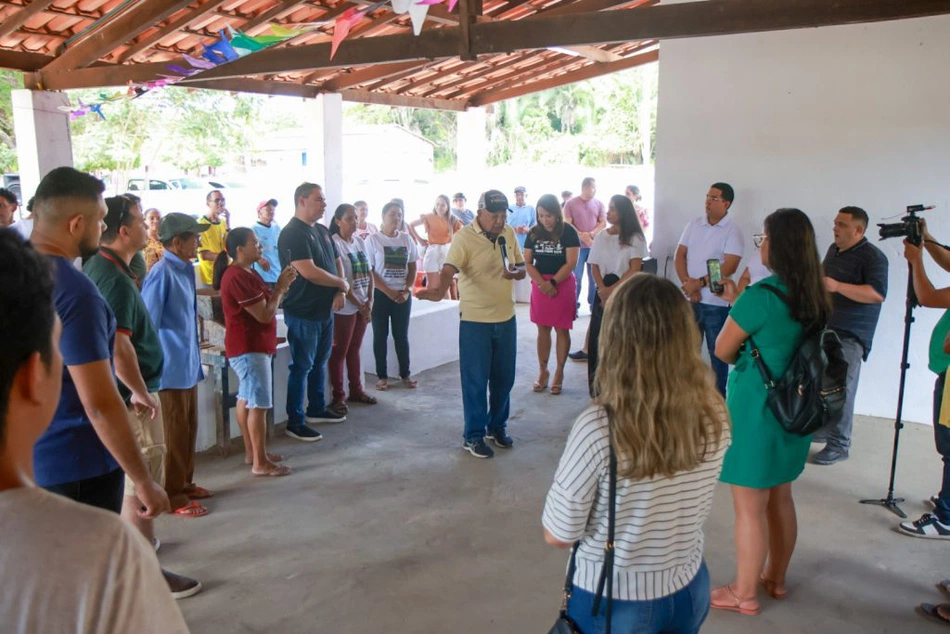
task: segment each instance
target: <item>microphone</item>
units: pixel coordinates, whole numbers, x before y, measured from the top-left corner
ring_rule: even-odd
[[[496,241],[496,244],[500,247],[502,264],[504,270],[509,270],[508,260],[507,253],[507,244],[506,240],[504,236],[499,236]]]

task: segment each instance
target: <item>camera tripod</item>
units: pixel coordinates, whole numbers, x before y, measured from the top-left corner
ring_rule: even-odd
[[[892,457],[889,482],[886,497],[879,499],[866,499],[860,500],[861,504],[879,505],[891,511],[903,519],[908,518],[898,505],[903,502],[905,498],[894,498],[894,490],[900,434],[903,427],[902,416],[907,371],[909,367],[908,359],[911,328],[914,321],[913,312],[918,303],[913,286],[913,270],[909,265],[907,291],[904,324],[903,344],[896,419],[895,419]]]

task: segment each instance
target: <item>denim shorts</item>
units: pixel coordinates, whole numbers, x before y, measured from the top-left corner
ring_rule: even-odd
[[[253,409],[271,409],[273,405],[272,384],[272,356],[264,353],[248,353],[235,357],[229,358],[228,362],[238,376],[239,384],[237,399],[247,401],[247,407]]]

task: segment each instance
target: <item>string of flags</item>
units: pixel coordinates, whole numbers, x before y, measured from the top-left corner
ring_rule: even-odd
[[[71,121],[89,114],[94,114],[104,121],[103,106],[119,101],[135,99],[153,90],[170,86],[201,72],[263,50],[327,25],[329,21],[291,25],[271,24],[267,35],[250,36],[229,26],[220,32],[218,41],[204,47],[199,58],[183,53],[181,61],[167,65],[168,73],[161,73],[159,79],[138,83],[130,82],[126,90],[112,93],[99,93],[96,101],[85,103],[80,98],[76,106],[61,106],[61,110],[69,113]],[[330,60],[335,56],[339,47],[353,28],[363,17],[388,3],[392,4],[393,11],[397,14],[409,14],[414,35],[419,35],[430,7],[444,2],[451,13],[459,0],[383,0],[362,8],[351,7],[333,21]]]

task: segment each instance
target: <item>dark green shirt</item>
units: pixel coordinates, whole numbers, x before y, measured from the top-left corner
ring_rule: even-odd
[[[115,314],[117,331],[129,336],[136,353],[141,374],[149,392],[157,391],[160,385],[164,360],[163,352],[159,338],[140,293],[135,276],[119,255],[107,248],[101,247],[99,252],[87,261],[83,268],[84,273],[94,282]],[[131,393],[121,382],[117,380],[120,392],[125,400],[129,400]]]

